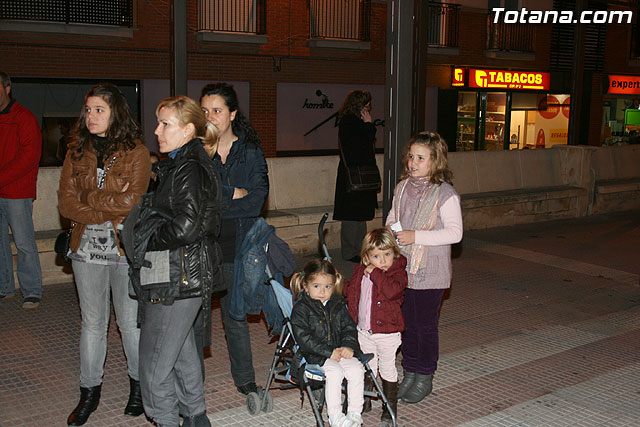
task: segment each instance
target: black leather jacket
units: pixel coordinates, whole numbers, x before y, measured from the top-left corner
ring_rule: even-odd
[[[161,162],[153,169],[157,172],[158,187],[152,198],[153,207],[171,215],[171,220],[159,227],[150,238],[147,250],[154,251],[170,250],[170,285],[153,290],[149,296],[152,301],[170,305],[174,299],[197,297],[204,297],[206,302],[210,296],[212,289],[219,287],[222,281],[220,266],[222,256],[217,240],[220,231],[221,213],[221,195],[219,177],[201,144],[200,139],[193,139],[183,146],[174,159],[168,159]]]
[[[317,364],[322,365],[331,355],[334,349],[341,347],[347,347],[352,349],[355,356],[361,353],[359,345],[356,324],[350,316],[344,298],[334,293],[325,306],[320,301],[311,299],[306,291],[302,293],[294,304],[291,316],[293,331],[299,346],[308,364]]]

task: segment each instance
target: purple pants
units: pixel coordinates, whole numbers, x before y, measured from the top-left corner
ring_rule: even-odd
[[[402,365],[406,371],[425,375],[434,373],[437,367],[439,352],[438,325],[439,313],[442,299],[445,289],[421,290],[406,289],[402,309],[405,319],[405,330],[402,335],[402,352],[403,356]]]

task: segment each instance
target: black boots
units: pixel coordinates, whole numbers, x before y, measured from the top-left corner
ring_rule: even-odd
[[[101,385],[88,388],[80,387],[81,396],[78,404],[69,416],[67,420],[67,425],[72,426],[81,426],[87,421],[91,413],[97,409],[100,399]]]
[[[404,375],[403,380],[399,387],[399,389],[397,395],[398,398],[403,398],[406,393],[407,392],[412,388],[414,380],[415,380],[416,373],[404,370]]]
[[[373,382],[370,376],[366,374],[364,381],[364,391],[367,392],[367,391],[371,392],[373,389]],[[362,412],[363,414],[371,411],[371,397],[366,395],[365,395],[364,399],[364,403]]]
[[[414,379],[412,387],[403,395],[402,400],[406,403],[417,403],[424,399],[427,395],[431,393],[432,389],[432,384],[433,374],[426,375],[420,374],[415,374],[415,379]]]
[[[382,378],[383,391],[387,399],[389,408],[393,411],[397,422],[397,406],[398,384],[397,382],[389,382],[383,379]],[[384,410],[382,414],[381,419],[381,424],[392,426],[392,418],[388,410]]]
[[[210,427],[211,425],[210,421],[207,416],[205,411],[202,413],[197,415],[184,417],[182,427]]]
[[[245,384],[236,387],[238,391],[239,392],[245,395],[249,395],[251,393],[257,393],[258,391],[257,386],[255,382],[252,382]]]
[[[144,413],[141,393],[140,382],[129,377],[130,381],[130,393],[128,401],[126,406],[124,410],[124,414],[130,416],[136,417]]]

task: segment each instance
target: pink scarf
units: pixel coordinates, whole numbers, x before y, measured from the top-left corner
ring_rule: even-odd
[[[408,230],[431,230],[435,227],[437,216],[437,209],[440,186],[432,183],[425,177],[414,178],[410,177],[402,183],[402,186],[399,191],[399,203],[396,204],[396,216],[400,221],[403,229]],[[401,247],[401,252],[408,258],[409,264],[408,273],[415,274],[424,261],[426,262],[429,246],[414,244]]]

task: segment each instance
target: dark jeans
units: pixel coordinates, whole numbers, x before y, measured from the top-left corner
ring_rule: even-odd
[[[438,322],[441,302],[445,289],[422,290],[406,289],[402,309],[405,319],[405,330],[402,335],[402,352],[403,356],[402,365],[406,371],[426,375],[434,373],[437,368],[437,364],[439,353]]]
[[[228,314],[234,275],[234,264],[230,263],[223,263],[223,274],[225,283],[227,287],[227,293],[220,299],[222,316],[227,342],[231,366],[231,372],[235,386],[241,386],[251,382],[255,383],[255,373],[252,362],[252,357],[249,328],[248,324],[246,320],[238,321],[231,318]]]

